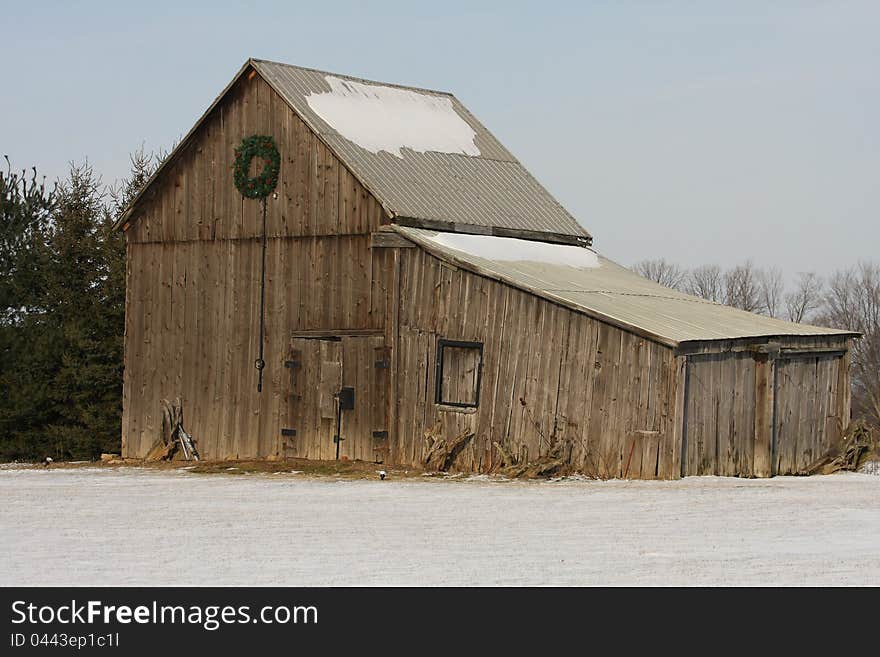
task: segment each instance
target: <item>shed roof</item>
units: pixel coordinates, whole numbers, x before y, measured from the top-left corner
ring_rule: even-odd
[[[439,258],[479,274],[493,278],[623,328],[631,330],[673,347],[683,342],[765,337],[841,335],[859,335],[849,331],[793,323],[748,312],[702,299],[661,286],[604,257],[588,247],[545,243],[512,238],[454,234],[394,225],[395,230]]]
[[[592,237],[565,209],[455,97],[449,93],[388,84],[251,58],[175,150],[182,148],[198,126],[243,73],[253,67],[321,139],[375,197],[398,224],[477,234],[518,235],[548,241],[571,243],[590,242]],[[139,194],[129,207],[136,206]]]

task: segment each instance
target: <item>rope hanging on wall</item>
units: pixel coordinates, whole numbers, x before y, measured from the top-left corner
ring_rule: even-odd
[[[260,315],[259,338],[259,356],[255,362],[255,366],[258,371],[258,376],[257,391],[261,393],[262,389],[263,368],[265,368],[264,353],[265,302],[265,281],[266,259],[267,242],[266,233],[267,200],[264,196],[262,200],[262,258],[260,288]]]
[[[275,191],[280,170],[280,155],[274,140],[271,136],[254,135],[244,139],[239,147],[235,149],[235,159],[233,164],[235,185],[244,198],[261,199],[262,203],[262,255],[260,291],[259,354],[254,364],[258,372],[257,392],[262,392],[263,371],[265,367],[264,352],[265,310],[265,284],[267,241],[266,229],[267,217],[267,197]],[[248,175],[252,161],[257,156],[265,161],[265,166],[259,174],[253,177]]]

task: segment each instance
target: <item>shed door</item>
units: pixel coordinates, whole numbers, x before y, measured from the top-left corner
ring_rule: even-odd
[[[390,358],[382,336],[336,336],[319,339],[292,338],[290,350],[290,382],[288,392],[289,418],[286,435],[282,437],[283,456],[330,460],[336,457],[336,395],[342,387],[354,387],[354,409],[341,411],[340,455],[353,460],[384,460],[387,449],[387,396]]]
[[[682,475],[712,475],[749,476],[753,470],[755,423],[755,362],[751,354],[739,353],[722,353],[690,356],[687,363],[686,406],[682,448]]]
[[[775,474],[803,474],[810,464],[825,453],[840,439],[841,431],[838,394],[839,371],[842,361],[839,355],[820,355],[816,354],[790,358],[781,358],[776,361],[774,381],[774,427],[772,460]]]

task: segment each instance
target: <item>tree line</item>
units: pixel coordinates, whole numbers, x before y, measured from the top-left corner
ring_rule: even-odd
[[[14,171],[8,159],[0,173],[0,461],[45,459],[92,459],[104,452],[118,452],[120,435],[125,291],[125,247],[122,235],[112,229],[115,218],[152,173],[159,159],[140,150],[132,156],[131,174],[121,183],[107,187],[88,163],[71,165],[67,177],[50,186],[34,169]]]
[[[782,271],[778,268],[759,268],[749,261],[725,270],[715,264],[686,269],[661,258],[640,261],[631,268],[638,273],[665,286],[711,301],[785,320],[859,332],[864,337],[854,341],[852,354],[853,415],[880,428],[880,264],[861,262],[847,269],[835,271],[825,279],[814,272],[799,272],[792,286],[786,287]]]

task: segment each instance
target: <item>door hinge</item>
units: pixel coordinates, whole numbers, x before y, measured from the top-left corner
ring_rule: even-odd
[[[292,428],[282,428],[281,431],[281,435],[287,437],[295,437],[297,434],[297,430]]]

